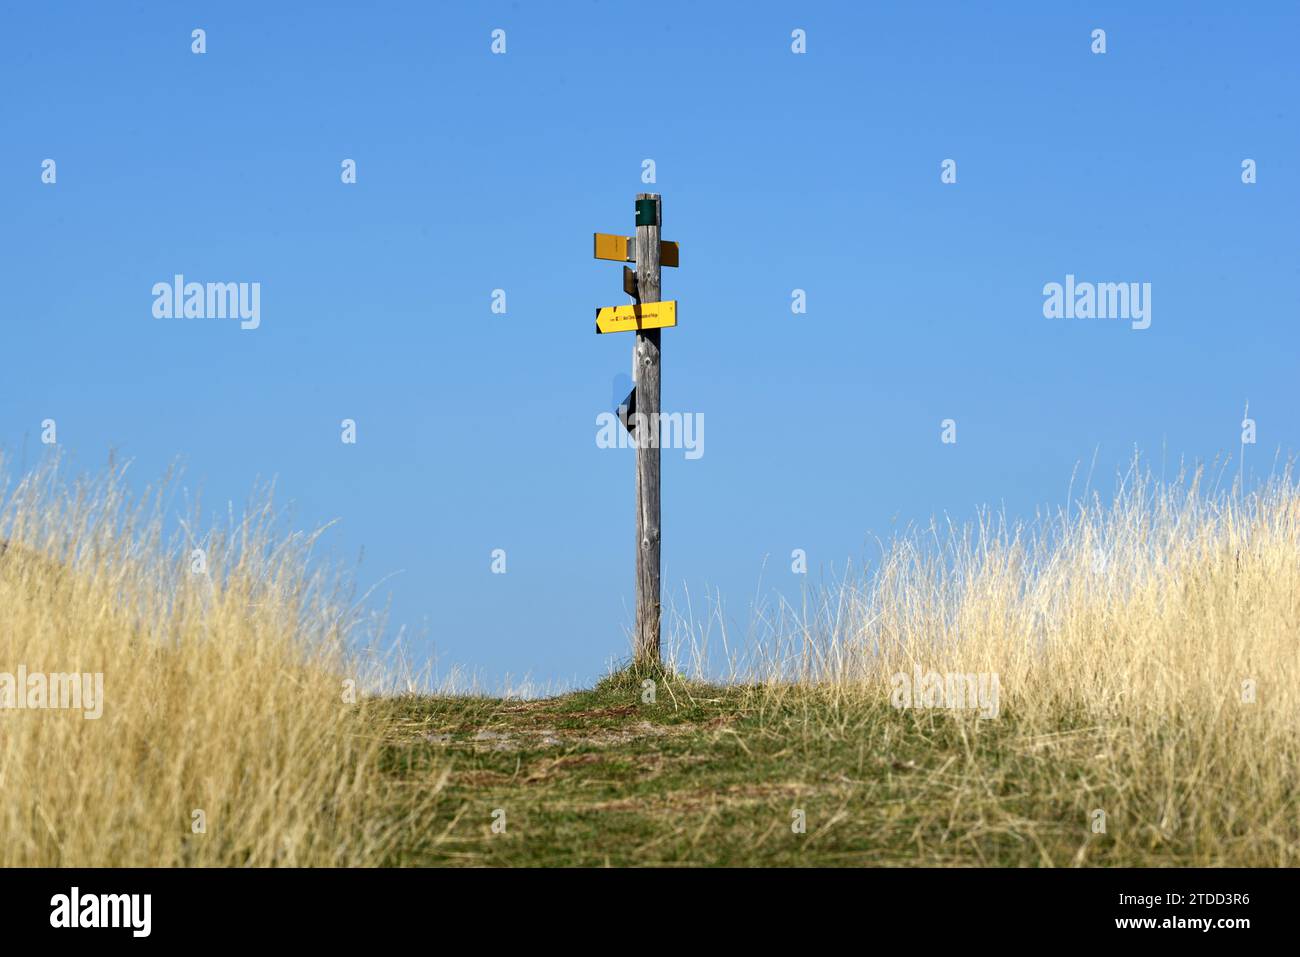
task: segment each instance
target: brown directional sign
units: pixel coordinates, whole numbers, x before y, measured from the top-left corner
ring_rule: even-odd
[[[635,262],[634,243],[630,237],[610,234],[594,233],[594,258],[623,262]],[[679,266],[679,244],[675,242],[663,241],[660,244],[660,257],[662,266],[675,267]]]
[[[626,398],[620,403],[617,413],[621,423],[629,433],[634,433],[636,425],[636,389],[634,385]]]

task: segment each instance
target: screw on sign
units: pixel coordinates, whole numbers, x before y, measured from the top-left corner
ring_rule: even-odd
[[[635,303],[596,309],[596,333],[635,332],[633,355],[633,389],[620,408],[620,420],[635,437],[635,421],[657,423],[660,410],[660,329],[676,326],[676,300],[661,301],[661,266],[678,267],[680,250],[677,243],[661,241],[662,205],[660,195],[647,193],[637,195],[635,207],[635,237],[594,233],[594,258],[624,263],[635,262],[635,270],[623,267],[623,289]],[[639,667],[660,665],[661,592],[660,587],[660,444],[644,433],[636,440],[636,623],[634,637],[634,662]]]

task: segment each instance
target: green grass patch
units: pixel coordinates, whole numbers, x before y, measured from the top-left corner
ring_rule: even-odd
[[[1164,830],[1142,823],[1160,819],[1159,795],[1136,786],[1135,771],[1107,733],[1066,712],[1050,733],[1022,728],[1012,710],[991,721],[949,712],[896,710],[878,696],[802,687],[719,687],[660,674],[653,701],[644,700],[643,676],[620,672],[587,691],[534,701],[445,696],[394,698],[385,703],[394,719],[385,750],[383,772],[409,787],[436,789],[438,814],[409,828],[410,838],[389,865],[573,866],[1154,865],[1235,863],[1206,857],[1198,848],[1195,828]],[[1107,833],[1093,833],[1091,813],[1099,807],[1107,811]]]

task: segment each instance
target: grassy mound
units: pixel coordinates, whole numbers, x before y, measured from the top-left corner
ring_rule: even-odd
[[[1288,474],[1253,493],[1203,493],[1197,485],[1131,481],[1109,505],[1094,502],[1025,528],[987,516],[974,526],[901,537],[885,546],[879,566],[859,581],[841,584],[767,637],[747,670],[723,685],[688,679],[674,668],[617,671],[591,690],[529,702],[462,695],[375,696],[347,653],[355,604],[339,582],[311,571],[314,537],[280,533],[267,507],[212,533],[166,535],[162,494],[128,499],[117,476],[68,484],[47,470],[6,493],[0,515],[0,865],[1296,865],[1300,844],[1300,493]]]

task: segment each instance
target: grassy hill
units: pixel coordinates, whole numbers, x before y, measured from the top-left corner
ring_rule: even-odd
[[[797,687],[721,687],[660,678],[653,705],[643,701],[642,679],[624,672],[590,690],[538,701],[509,701],[477,697],[409,697],[388,701],[384,774],[438,791],[435,817],[405,834],[388,863],[408,865],[569,866],[929,866],[1294,865],[1298,829],[1293,806],[1264,831],[1231,780],[1201,779],[1199,798],[1183,801],[1167,766],[1136,766],[1121,733],[1064,709],[1054,724],[1025,723],[1012,711],[997,718],[895,709],[885,698],[867,693]],[[1171,725],[1166,731],[1177,752],[1197,750],[1190,729]],[[1094,811],[1107,808],[1106,833],[1094,833]],[[1165,754],[1178,769],[1196,754]],[[1202,807],[1222,808],[1222,814],[1201,820]],[[803,833],[796,832],[796,810],[804,813]],[[504,831],[492,829],[504,811]]]
[[[164,495],[127,496],[118,473],[65,484],[54,470],[22,478],[0,506],[0,866],[597,865],[1296,865],[1300,854],[1300,490],[1288,473],[1248,494],[1133,480],[1110,505],[1084,501],[1041,527],[1027,529],[990,517],[941,536],[935,527],[888,544],[868,577],[845,583],[755,652],[759,666],[721,687],[668,674],[615,673],[590,690],[542,700],[378,693],[393,680],[365,674],[354,652],[359,610],[350,587],[310,560],[315,536],[284,531],[267,505],[201,534],[196,520],[168,529]],[[82,687],[95,701],[70,699]]]

